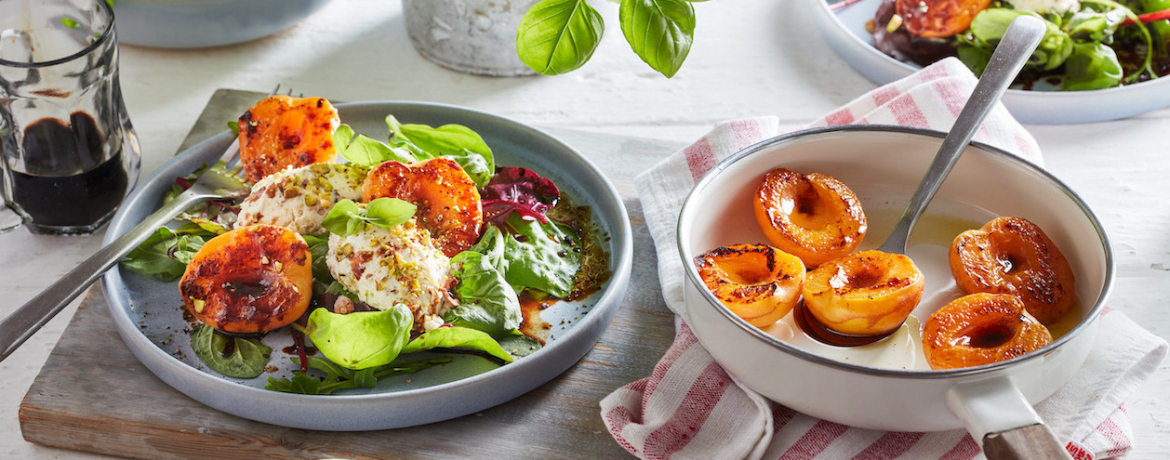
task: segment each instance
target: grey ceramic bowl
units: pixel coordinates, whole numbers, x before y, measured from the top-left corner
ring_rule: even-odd
[[[115,0],[114,7],[119,39],[121,43],[160,48],[202,48],[241,43],[276,33],[301,21],[327,4],[332,0]]]
[[[628,284],[632,261],[632,235],[625,207],[617,191],[595,166],[573,149],[535,128],[490,114],[447,105],[399,102],[338,104],[342,121],[365,135],[384,139],[388,132],[383,120],[390,113],[403,122],[437,125],[452,123],[463,124],[478,132],[493,149],[497,164],[523,166],[553,180],[576,204],[591,206],[595,220],[609,239],[611,278],[601,290],[577,302],[560,302],[542,312],[543,319],[554,326],[545,348],[500,368],[477,356],[456,355],[455,362],[408,375],[382,379],[374,389],[357,389],[329,396],[307,396],[263,390],[267,377],[289,378],[294,367],[282,349],[292,344],[287,330],[269,332],[263,341],[274,350],[271,362],[281,370],[252,379],[229,379],[204,367],[191,350],[176,282],[162,282],[122,268],[109,271],[102,280],[112,317],[122,338],[137,358],[163,381],[197,401],[227,413],[272,424],[307,429],[342,431],[376,430],[426,424],[481,411],[514,398],[541,385],[569,368],[591,349],[618,309]],[[234,138],[226,132],[189,149],[156,171],[132,194],[111,222],[105,238],[107,245],[155,210],[177,176],[185,175],[206,162],[214,162]]]

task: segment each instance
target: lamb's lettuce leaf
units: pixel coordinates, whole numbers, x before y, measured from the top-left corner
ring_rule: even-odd
[[[213,370],[228,377],[241,378],[253,378],[262,374],[269,361],[271,348],[264,345],[258,339],[227,336],[200,322],[190,331],[190,339],[193,350],[199,359]]]

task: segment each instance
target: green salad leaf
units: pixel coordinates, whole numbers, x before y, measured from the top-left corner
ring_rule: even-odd
[[[1115,86],[1122,80],[1123,72],[1114,50],[1110,47],[1101,43],[1079,43],[1074,46],[1074,51],[1068,59],[1065,65],[1064,89],[1073,91],[1102,89]]]
[[[402,224],[410,219],[415,214],[417,207],[413,204],[400,199],[384,197],[376,199],[365,205],[364,208],[351,200],[342,200],[334,204],[322,221],[322,226],[329,231],[340,236],[348,236],[363,230],[366,224],[371,224],[383,227],[390,227]]]
[[[1002,38],[1011,22],[1017,17],[1025,15],[1032,16],[1044,21],[1046,28],[1045,35],[1029,60],[1027,66],[1039,68],[1048,71],[1055,69],[1064,63],[1065,59],[1071,54],[1074,41],[1069,35],[1056,24],[1033,12],[1016,10],[1009,8],[988,8],[979,13],[973,20],[970,27],[971,34],[975,39],[967,43],[987,50],[986,57],[990,59],[990,52]],[[986,66],[986,61],[977,67],[983,70]],[[970,59],[972,53],[968,52]]]
[[[173,281],[182,276],[190,260],[206,242],[206,237],[215,236],[196,226],[192,225],[184,227],[177,232],[167,227],[160,227],[145,241],[133,250],[121,261],[121,265],[146,275],[152,276],[162,281]]]
[[[579,245],[578,236],[574,230],[562,224],[551,220],[543,224],[537,221],[523,219],[516,213],[506,222],[514,232],[505,236],[506,244],[504,248],[504,258],[507,262],[506,277],[509,283],[515,288],[533,288],[558,297],[565,297],[570,294],[576,274],[580,266],[580,254],[575,250]]]
[[[543,224],[534,220],[526,220],[516,212],[505,222],[509,232],[504,232],[493,226],[486,227],[480,241],[468,250],[485,255],[485,260],[499,271],[503,272],[506,280],[517,293],[529,288],[537,289],[557,297],[567,297],[571,291],[575,275],[580,267],[579,236],[572,228],[552,220]]]
[[[373,388],[378,380],[397,375],[410,374],[432,367],[453,362],[448,356],[418,361],[409,361],[397,360],[384,366],[357,371],[346,369],[326,359],[317,357],[309,357],[307,363],[308,368],[326,373],[326,378],[316,378],[300,371],[294,372],[292,379],[280,379],[269,377],[265,389],[275,391],[312,395],[329,395],[339,390],[362,387]],[[298,358],[291,358],[296,365],[301,364]]]
[[[502,348],[498,342],[485,332],[473,329],[460,327],[442,327],[422,334],[412,340],[402,349],[402,353],[412,353],[430,350],[438,348],[446,348],[482,352],[505,363],[513,363],[513,357]]]
[[[398,161],[404,163],[409,163],[415,161],[414,157],[409,151],[394,148],[387,144],[360,134],[356,134],[350,126],[343,124],[333,133],[333,142],[339,154],[351,163],[367,167],[375,166],[386,161]]]
[[[523,17],[519,26],[516,43],[519,57],[528,67],[541,74],[554,75],[565,73],[579,68],[591,58],[600,42],[604,31],[604,21],[600,13],[589,5],[586,0],[542,0],[531,7]]]
[[[385,311],[369,312],[356,312],[343,315],[334,313],[322,308],[316,309],[310,314],[305,333],[325,356],[342,367],[358,370],[381,366],[389,363],[396,358],[410,337],[413,315],[405,305],[397,304]]]
[[[480,135],[466,126],[455,124],[442,125],[437,128],[422,124],[402,124],[392,115],[388,115],[385,120],[391,134],[390,142],[393,146],[406,148],[413,153],[417,161],[442,156],[455,158],[460,165],[471,164],[475,166],[472,171],[465,170],[480,188],[486,184],[495,168],[493,152]],[[482,164],[476,164],[472,161],[459,161],[457,157],[468,157],[477,156],[482,158]]]
[[[487,257],[477,252],[465,251],[452,258],[451,263],[455,268],[454,277],[460,280],[454,291],[461,304],[444,315],[444,320],[456,326],[463,326],[483,331],[493,336],[501,336],[516,330],[523,320],[520,304],[515,291],[508,283],[503,273],[496,268]]]
[[[620,25],[626,40],[637,55],[652,68],[668,78],[673,77],[681,67],[690,51],[696,24],[693,6],[689,2],[682,0],[621,0],[619,12]]]
[[[227,336],[200,322],[190,331],[190,339],[193,350],[199,359],[210,368],[228,377],[241,378],[253,378],[262,374],[269,361],[271,348],[264,345],[258,339]]]

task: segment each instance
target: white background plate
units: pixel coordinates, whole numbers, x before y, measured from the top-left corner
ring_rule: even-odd
[[[1129,86],[1089,91],[1048,91],[1008,90],[1002,100],[1013,116],[1023,124],[1060,124],[1093,122],[1125,118],[1170,106],[1170,76]],[[805,0],[810,2],[816,24],[830,47],[856,70],[877,84],[885,84],[906,77],[920,68],[916,65],[902,62],[890,57],[873,47],[872,37],[866,29],[866,23],[873,18],[882,0],[862,0],[833,12],[825,0]]]
[[[274,392],[262,389],[268,377],[289,378],[295,367],[281,350],[293,344],[286,329],[269,333],[263,341],[273,349],[272,363],[281,371],[251,379],[228,379],[206,368],[191,351],[176,282],[165,283],[121,268],[109,271],[103,281],[113,319],[121,336],[136,357],[166,383],[202,403],[233,415],[273,424],[307,429],[347,431],[387,429],[430,423],[469,414],[505,402],[539,386],[575,364],[592,346],[618,309],[628,283],[631,266],[632,239],[626,211],[617,191],[591,163],[571,148],[537,129],[497,116],[458,107],[424,103],[373,102],[338,105],[342,122],[375,139],[385,139],[388,132],[383,120],[390,113],[403,122],[436,125],[458,123],[477,131],[493,149],[497,165],[525,166],[552,180],[575,204],[592,206],[594,218],[608,237],[612,277],[600,291],[579,302],[559,302],[541,314],[553,327],[547,347],[502,368],[476,356],[455,356],[455,362],[408,375],[381,380],[375,389],[356,389],[329,396],[309,396]],[[108,243],[158,208],[161,198],[177,176],[189,173],[205,162],[216,160],[233,137],[226,132],[187,150],[158,170],[135,191],[112,221],[106,239]]]

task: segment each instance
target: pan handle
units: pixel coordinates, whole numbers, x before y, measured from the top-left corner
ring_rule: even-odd
[[[1056,437],[1049,427],[1043,424],[1036,424],[1005,431],[987,434],[983,440],[983,448],[985,456],[990,460],[1071,459],[1071,456]]]
[[[946,404],[964,423],[974,439],[981,440],[984,453],[989,460],[1040,459],[1072,459],[1051,430],[1047,427],[1028,401],[1008,377],[1001,376],[983,380],[958,384],[948,390],[946,396]]]

